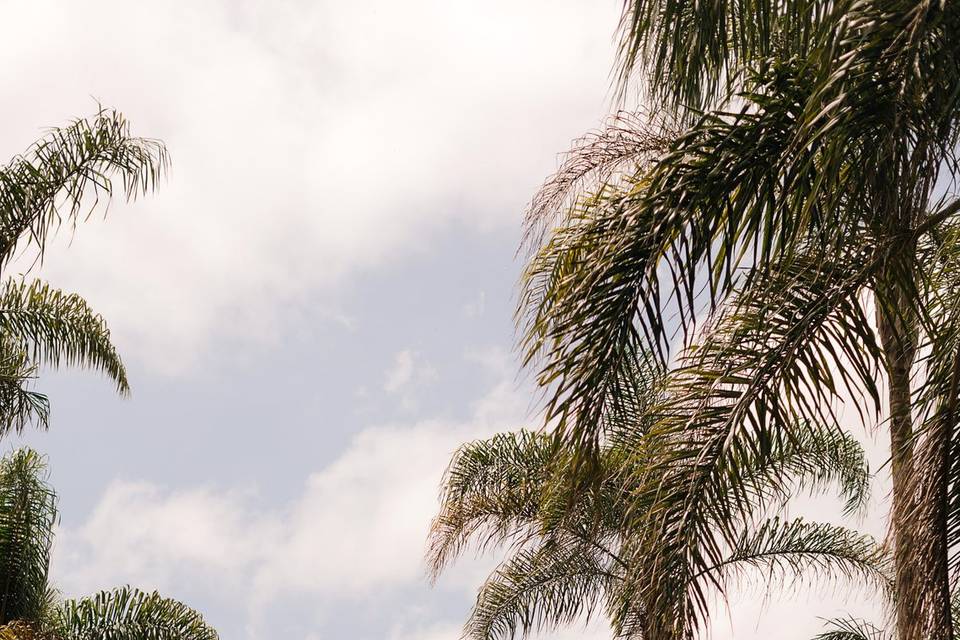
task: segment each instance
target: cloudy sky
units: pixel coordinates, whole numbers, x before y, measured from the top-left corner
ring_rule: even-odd
[[[173,172],[157,194],[131,206],[115,203],[108,215],[60,237],[39,273],[57,285],[83,294],[108,320],[130,369],[134,395],[120,400],[103,379],[77,372],[51,373],[42,384],[54,401],[53,429],[24,440],[49,455],[53,480],[61,494],[62,523],[53,574],[69,596],[126,583],[161,590],[202,610],[225,639],[324,639],[453,640],[491,558],[466,561],[432,589],[426,582],[421,555],[443,468],[459,442],[531,423],[532,396],[513,358],[512,307],[520,264],[515,257],[524,204],[572,138],[597,125],[609,108],[609,81],[619,0],[334,1],[56,2],[2,3],[0,77],[7,88],[0,121],[0,158],[14,155],[49,127],[95,110],[97,101],[124,111],[139,134],[164,139],[173,157]],[[784,605],[746,591],[731,614],[718,614],[713,637],[805,637],[844,603],[837,593],[796,594]],[[558,638],[608,638],[600,624]]]

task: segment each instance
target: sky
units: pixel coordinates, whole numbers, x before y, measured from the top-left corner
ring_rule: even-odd
[[[82,295],[107,319],[130,373],[133,395],[119,399],[108,382],[84,371],[46,372],[39,387],[53,399],[52,429],[7,442],[6,448],[29,444],[49,456],[52,481],[60,493],[61,521],[52,572],[66,595],[77,596],[124,583],[160,591],[198,608],[226,639],[455,640],[478,585],[497,558],[467,558],[432,587],[427,582],[422,553],[443,470],[459,443],[535,423],[536,397],[515,356],[512,316],[522,260],[517,257],[524,206],[572,139],[599,125],[610,109],[610,82],[619,0],[331,1],[59,2],[36,0],[28,3],[2,2],[0,79],[8,89],[0,120],[0,159],[19,153],[47,128],[96,111],[98,102],[124,111],[138,134],[164,140],[172,156],[172,170],[156,194],[129,205],[119,201],[75,231],[63,230],[34,275]],[[782,603],[750,589],[731,596],[731,612],[715,617],[713,638],[808,637],[851,596],[853,611],[870,611],[862,596],[839,589],[828,592],[799,591]],[[602,624],[546,636],[563,640],[609,638]]]

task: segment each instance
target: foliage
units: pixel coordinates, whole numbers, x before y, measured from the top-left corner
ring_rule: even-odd
[[[56,496],[48,481],[45,461],[36,453],[25,448],[0,461],[0,640],[216,640],[218,635],[197,612],[176,601],[127,587],[104,591],[89,598],[62,601],[48,583],[50,553],[57,516]],[[161,142],[131,136],[128,123],[120,113],[101,108],[93,118],[76,120],[66,127],[55,129],[0,170],[0,267],[7,267],[20,250],[32,250],[40,261],[52,235],[65,224],[71,227],[88,218],[118,189],[129,201],[154,189],[169,165],[168,155]],[[75,366],[97,370],[112,380],[121,394],[129,391],[127,375],[105,322],[80,296],[59,291],[40,281],[8,277],[0,290],[0,436],[34,423],[46,428],[49,418],[49,400],[32,388],[39,367]]]
[[[76,120],[67,127],[56,129],[0,169],[0,267],[7,267],[20,249],[33,251],[41,260],[49,239],[64,223],[71,227],[88,218],[118,190],[129,200],[154,189],[168,166],[168,155],[161,142],[131,136],[128,123],[120,113],[101,108],[93,118]],[[110,339],[110,333],[103,319],[75,294],[64,293],[43,282],[8,278],[0,291],[0,433],[19,431],[32,422],[46,428],[49,416],[49,403],[46,396],[31,389],[40,366],[75,366],[94,369],[108,376],[122,394],[129,390],[125,368]]]
[[[198,613],[177,601],[127,587],[101,592],[89,598],[61,601],[48,582],[50,555],[57,515],[56,495],[49,483],[45,460],[31,449],[22,449],[0,460],[0,600],[0,640],[144,640],[217,640],[218,635]]]
[[[635,553],[649,542],[631,523],[640,511],[657,503],[635,479],[641,475],[629,467],[643,464],[636,454],[644,449],[645,436],[625,430],[599,453],[597,482],[584,492],[565,471],[574,453],[557,447],[552,436],[524,431],[503,434],[462,446],[445,475],[440,512],[433,523],[428,558],[434,577],[469,548],[508,547],[508,555],[483,585],[465,628],[465,637],[485,640],[514,637],[568,625],[603,611],[619,637],[660,637],[650,623],[643,587],[659,569],[636,561]],[[826,428],[806,428],[802,439],[782,442],[767,460],[755,459],[750,471],[749,496],[735,495],[741,487],[719,481],[717,491],[729,509],[737,511],[736,537],[728,544],[714,536],[684,538],[685,548],[674,548],[676,562],[668,568],[676,576],[671,607],[683,608],[687,591],[724,589],[745,577],[777,575],[801,581],[847,578],[855,584],[872,583],[884,591],[888,580],[886,554],[872,539],[841,527],[776,516],[798,486],[818,492],[837,485],[850,510],[862,508],[870,484],[862,449],[855,439]],[[717,545],[722,560],[702,571],[688,560]],[[671,629],[672,637],[682,637],[694,627]],[[689,624],[686,618],[676,618],[681,625]]]
[[[673,600],[689,569],[700,573],[717,564],[739,536],[737,515],[748,508],[750,459],[768,459],[782,442],[796,441],[798,424],[839,428],[835,407],[846,402],[870,426],[882,420],[891,433],[892,507],[896,635],[902,640],[952,637],[949,575],[956,572],[960,506],[960,460],[956,425],[960,371],[958,272],[960,203],[951,192],[957,178],[960,84],[960,6],[948,2],[856,0],[834,2],[747,0],[627,0],[621,24],[620,87],[639,77],[642,93],[664,106],[652,118],[618,119],[617,128],[595,134],[595,140],[657,141],[656,145],[623,145],[623,156],[580,143],[532,203],[527,222],[532,256],[523,280],[518,315],[525,361],[547,393],[546,418],[572,453],[572,466],[586,479],[597,474],[591,463],[609,437],[604,409],[635,393],[626,374],[639,358],[662,374],[664,391],[643,416],[649,436],[636,482],[654,502],[632,513],[629,525],[637,542],[627,562],[648,579],[631,597],[648,607],[646,615],[667,637],[679,616],[687,629],[705,614],[706,592],[694,584],[683,606]],[[692,542],[713,536],[721,542],[688,554]]]

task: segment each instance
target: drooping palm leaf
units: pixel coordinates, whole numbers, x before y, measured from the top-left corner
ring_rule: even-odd
[[[856,223],[856,211],[825,200],[816,173],[808,168],[820,151],[815,147],[792,148],[808,89],[802,71],[788,63],[773,66],[755,79],[759,93],[743,96],[753,103],[734,114],[709,115],[673,143],[669,152],[623,187],[607,186],[578,206],[578,212],[559,228],[532,261],[523,279],[519,312],[526,364],[540,363],[538,382],[548,390],[547,420],[554,420],[582,447],[594,446],[599,428],[598,412],[608,396],[623,395],[617,386],[626,367],[650,354],[665,368],[671,361],[676,333],[688,344],[696,336],[697,319],[728,298],[740,284],[737,267],[750,267],[763,273],[771,269],[790,270],[792,261],[803,253],[809,265],[836,252],[850,252],[846,231]],[[798,168],[790,179],[791,191],[785,194],[782,176],[775,169],[786,162]],[[860,286],[866,286],[870,274],[863,274]]]
[[[128,121],[118,112],[102,108],[93,118],[76,120],[68,126],[50,130],[46,137],[35,144],[0,170],[0,264],[8,263],[18,244],[25,240],[42,252],[51,233],[64,221],[72,224],[88,215],[101,200],[108,200],[117,189],[113,181],[119,176],[119,189],[129,200],[152,190],[168,167],[168,156],[165,147],[158,141],[131,136]]]
[[[0,333],[13,343],[22,345],[33,363],[56,367],[63,365],[89,367],[107,374],[117,385],[118,391],[127,392],[129,388],[125,369],[110,339],[110,332],[101,316],[95,313],[81,297],[54,289],[42,281],[20,282],[11,279],[0,292]]]
[[[883,593],[889,587],[890,579],[889,557],[874,539],[844,527],[823,523],[807,522],[802,519],[786,520],[775,517],[762,523],[754,530],[746,530],[736,539],[723,562],[707,571],[744,575],[758,570],[769,576],[777,572],[784,576],[791,576],[812,582],[821,582],[828,579],[844,578],[850,584],[878,587]]]
[[[664,100],[674,108],[701,108],[715,105],[718,98],[725,96],[757,61],[774,57],[787,58],[808,53],[827,39],[832,23],[830,17],[840,15],[849,2],[830,3],[813,0],[722,0],[706,3],[689,0],[625,0],[620,26],[619,82],[622,90],[634,74],[645,79],[642,88],[655,99]]]
[[[465,626],[464,636],[473,640],[508,640],[517,636],[524,637],[535,631],[551,631],[578,621],[585,616],[589,616],[600,606],[602,597],[610,582],[620,578],[608,570],[603,559],[599,558],[597,550],[583,543],[551,539],[537,548],[520,550],[497,568],[480,589],[475,605]]]

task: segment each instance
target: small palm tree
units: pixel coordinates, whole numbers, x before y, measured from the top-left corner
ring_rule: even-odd
[[[525,354],[548,391],[547,417],[578,451],[582,470],[604,438],[602,408],[632,393],[621,370],[646,353],[667,374],[662,403],[651,413],[661,461],[648,467],[645,481],[660,488],[658,506],[636,526],[639,531],[659,530],[628,562],[663,568],[682,556],[675,551],[710,534],[728,508],[708,491],[714,475],[738,481],[751,457],[772,455],[770,445],[804,423],[837,424],[836,405],[846,400],[868,425],[880,422],[889,433],[896,634],[898,640],[952,639],[950,577],[960,571],[960,412],[960,201],[952,193],[960,173],[960,4],[922,0],[715,0],[626,0],[622,24],[621,89],[639,76],[641,93],[659,106],[653,115],[622,121],[581,145],[531,207],[528,238],[535,252],[524,282],[520,314]],[[640,599],[655,603],[684,569],[675,563],[675,571],[661,570]],[[676,614],[670,598],[648,614],[668,638]],[[692,561],[701,572],[723,559],[719,550],[707,549]],[[703,609],[703,594],[694,591],[684,616]]]
[[[154,189],[168,165],[168,155],[161,142],[130,136],[128,123],[120,113],[102,108],[93,118],[76,120],[67,127],[52,130],[25,152],[0,169],[0,274],[20,249],[32,248],[41,258],[51,234],[64,224],[72,226],[92,215],[100,202],[107,202],[117,189],[129,200]],[[42,282],[8,277],[0,290],[0,434],[19,430],[31,422],[47,427],[50,406],[47,397],[31,389],[39,366],[80,366],[94,369],[108,376],[123,394],[129,390],[125,368],[111,341],[106,323],[78,295],[61,292]]]
[[[726,589],[730,581],[747,575],[791,577],[812,580],[843,576],[859,583],[872,583],[885,592],[889,580],[886,554],[869,537],[834,525],[782,519],[779,513],[798,487],[819,492],[837,484],[850,512],[863,509],[870,481],[862,449],[856,439],[830,429],[797,429],[802,438],[777,442],[769,456],[753,458],[744,483],[732,484],[719,477],[711,492],[728,496],[723,505],[731,512],[720,526],[735,527],[726,538],[715,536],[690,542],[688,548],[674,550],[688,567],[657,604],[646,601],[650,566],[630,562],[635,549],[650,544],[630,523],[639,510],[656,508],[657,498],[632,480],[640,476],[629,466],[645,464],[638,454],[647,448],[642,432],[620,429],[599,454],[592,484],[586,491],[571,484],[564,471],[576,454],[569,448],[558,449],[553,436],[528,432],[508,433],[464,445],[455,455],[445,475],[440,512],[433,522],[428,560],[435,577],[474,542],[482,548],[507,544],[510,553],[481,587],[463,636],[472,640],[502,640],[569,625],[602,609],[607,615],[617,638],[662,638],[648,620],[651,607],[664,607],[667,598],[681,625],[691,621],[683,612],[689,590]],[[694,559],[705,555],[712,548],[722,560],[700,571]],[[679,627],[673,637],[685,637],[696,629]],[[676,572],[676,562],[666,567]]]
[[[31,449],[21,449],[0,460],[0,640],[86,640],[94,637],[115,640],[217,640],[217,632],[205,623],[201,615],[176,601],[127,587],[101,592],[89,598],[62,601],[49,583],[49,564],[57,513],[57,497],[49,483],[45,460]]]

